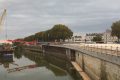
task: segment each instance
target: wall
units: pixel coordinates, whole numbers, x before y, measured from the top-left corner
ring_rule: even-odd
[[[60,58],[66,60],[67,60],[66,53],[66,49],[61,47],[48,46],[43,46],[45,53],[45,54],[49,54],[58,58]]]
[[[106,60],[100,59],[100,57],[97,57],[86,54],[79,51],[76,51],[76,61],[82,68],[89,76],[89,78],[90,76],[92,80],[120,80],[120,65],[117,64],[113,62],[112,61],[111,59],[111,62],[110,62]],[[109,58],[110,60],[110,57],[106,57]],[[102,54],[101,55],[102,57]],[[117,58],[116,59],[117,61]]]
[[[23,46],[25,50],[35,51],[39,52],[43,52],[42,46]]]
[[[86,72],[91,79],[92,80],[120,80],[120,56],[110,55],[111,54],[97,53],[88,51],[80,49],[77,49],[73,47],[57,46],[43,46],[45,53],[46,54],[50,54],[50,55],[55,57],[58,58],[65,60],[74,61],[78,63],[81,68],[82,68],[84,72]]]

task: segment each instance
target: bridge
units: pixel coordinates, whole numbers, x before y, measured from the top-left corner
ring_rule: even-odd
[[[64,44],[63,47],[66,47],[76,49],[81,49],[92,52],[100,53],[112,55],[116,56],[120,56],[120,45],[118,44]]]
[[[45,52],[46,53],[50,53],[48,54],[52,53],[52,55],[58,55],[62,57],[63,59],[65,54],[69,60],[70,60],[74,67],[80,74],[83,78],[85,80],[119,80],[120,78],[120,45],[118,44],[113,44],[115,45],[111,44],[65,44],[61,45],[47,45],[45,46],[44,44],[43,48]],[[53,53],[54,52],[56,53]]]

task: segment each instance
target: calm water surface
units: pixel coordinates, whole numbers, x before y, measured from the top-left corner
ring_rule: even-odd
[[[70,64],[67,64],[69,63],[61,59],[59,59],[53,56],[48,55],[44,55],[43,53],[34,52],[26,51],[22,51],[21,49],[17,49],[13,54],[8,54],[6,55],[0,54],[0,80],[83,80],[78,76],[76,71],[70,69],[72,68]]]

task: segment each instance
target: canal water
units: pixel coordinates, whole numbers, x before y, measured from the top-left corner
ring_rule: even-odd
[[[72,65],[67,61],[60,59],[59,59],[55,57],[50,55],[46,55],[42,53],[38,52],[29,51],[20,49],[21,48],[17,48],[13,54],[8,54],[10,53],[3,55],[4,54],[0,54],[0,80],[82,80],[81,78],[75,70],[74,70]]]

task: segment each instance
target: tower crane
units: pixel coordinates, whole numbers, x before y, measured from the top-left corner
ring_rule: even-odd
[[[0,17],[0,31],[1,33],[2,24],[6,15],[6,11],[7,11],[5,8],[1,16]]]

